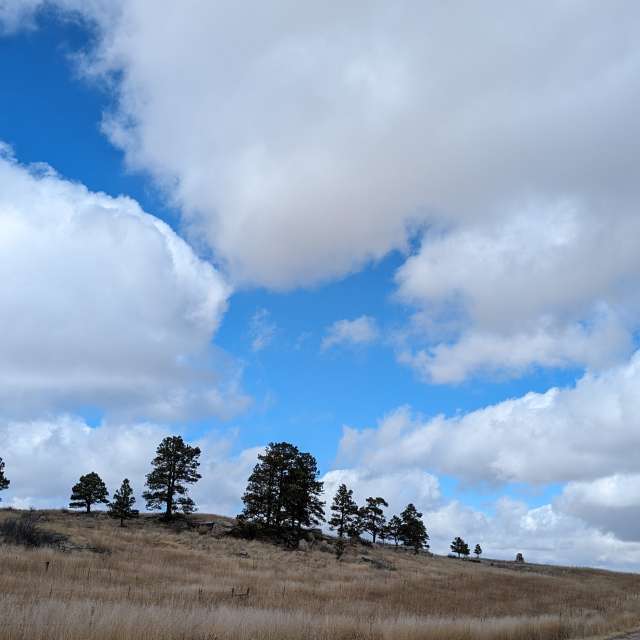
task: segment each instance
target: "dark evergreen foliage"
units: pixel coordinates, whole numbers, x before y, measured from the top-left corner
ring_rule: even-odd
[[[478,559],[482,553],[483,552],[481,547],[480,544],[476,544],[475,546],[474,553]]]
[[[465,541],[460,537],[456,537],[452,542],[450,546],[451,550],[455,553],[460,557],[464,555],[465,557],[469,555],[470,551],[469,547]]]
[[[72,508],[83,508],[90,514],[92,505],[101,503],[108,504],[108,492],[105,484],[97,473],[93,472],[81,476],[78,482],[72,488],[72,492],[69,505]]]
[[[397,515],[393,515],[388,522],[385,528],[384,537],[393,541],[397,548],[399,543],[401,533],[402,521]]]
[[[374,545],[378,537],[384,538],[384,530],[386,523],[386,519],[384,515],[383,507],[388,507],[388,503],[381,497],[367,497],[365,506],[360,510],[360,514],[363,530],[371,535]]]
[[[332,515],[328,522],[330,528],[336,530],[340,538],[343,538],[345,534],[351,537],[356,537],[359,533],[360,526],[359,519],[359,510],[357,505],[353,499],[353,492],[343,483],[338,488],[333,500],[331,507]]]
[[[320,498],[324,484],[318,480],[317,460],[310,453],[300,452],[298,448],[287,442],[269,443],[264,453],[258,456],[258,462],[249,478],[246,490],[243,496],[244,509],[239,517],[241,521],[248,522],[270,531],[281,532],[288,529],[300,532],[301,528],[317,525],[324,520],[324,504]]]
[[[186,444],[181,436],[168,436],[157,446],[156,455],[152,462],[153,469],[146,477],[146,484],[148,488],[143,494],[148,509],[158,510],[164,508],[165,519],[170,519],[178,509],[186,515],[196,510],[195,504],[188,494],[188,485],[197,482],[201,477],[197,470],[199,466],[200,449]]]
[[[134,509],[135,498],[128,479],[124,478],[121,487],[115,492],[112,500],[109,504],[109,512],[110,516],[116,519],[120,519],[120,526],[124,527],[124,520],[137,517],[139,514],[138,510]]]
[[[422,519],[422,513],[418,512],[415,506],[410,503],[400,515],[402,523],[400,527],[399,537],[405,546],[412,547],[416,554],[423,548],[429,548],[428,542],[429,537]]]

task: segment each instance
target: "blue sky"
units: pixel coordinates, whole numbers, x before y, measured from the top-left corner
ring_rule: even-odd
[[[556,560],[569,531],[588,540],[569,557],[581,563],[601,547],[598,564],[634,566],[640,557],[640,532],[606,521],[612,487],[624,485],[628,501],[614,506],[613,522],[640,509],[638,465],[617,457],[636,436],[637,424],[616,416],[632,415],[630,379],[635,382],[640,264],[627,240],[637,237],[637,185],[625,159],[637,151],[636,127],[627,120],[629,99],[639,89],[631,36],[624,25],[607,16],[592,83],[608,93],[606,101],[581,75],[595,53],[586,49],[560,71],[553,63],[568,47],[553,36],[558,23],[581,24],[576,43],[599,27],[595,9],[548,21],[530,9],[549,45],[543,56],[492,30],[486,16],[429,15],[445,36],[422,36],[401,19],[385,31],[375,19],[383,10],[378,4],[345,16],[345,41],[328,16],[266,11],[263,23],[240,26],[232,8],[222,14],[202,3],[175,24],[135,3],[99,10],[72,3],[8,3],[0,12],[0,140],[7,144],[5,191],[19,182],[34,193],[46,184],[43,225],[86,198],[69,183],[111,196],[98,205],[119,213],[124,195],[173,230],[167,245],[182,237],[190,267],[175,274],[134,221],[126,238],[142,244],[131,266],[120,241],[95,263],[118,271],[84,283],[82,270],[91,271],[91,246],[112,242],[110,224],[89,231],[86,263],[48,249],[26,277],[24,292],[7,279],[7,307],[32,309],[39,336],[30,340],[52,354],[46,366],[2,372],[12,383],[3,417],[6,433],[49,432],[49,438],[118,443],[123,449],[102,473],[116,475],[146,439],[175,429],[212,447],[210,492],[223,485],[220,496],[200,500],[212,509],[233,510],[258,446],[284,439],[316,454],[328,489],[344,479],[363,495],[378,481],[398,505],[406,498],[418,502],[438,544],[464,530],[498,553],[511,554],[517,545],[542,560]],[[67,274],[49,285],[89,320],[95,308],[72,293],[102,286],[113,300],[114,323],[58,342],[44,312],[61,311],[45,292],[30,302],[30,279],[48,278],[49,264]],[[128,327],[159,340],[162,364],[148,365],[151,351],[133,346],[130,370],[109,358],[109,333],[124,341]],[[60,497],[35,485],[21,492],[15,481],[7,498],[17,505],[55,503]],[[75,384],[78,368],[59,364],[60,354],[79,345],[87,362],[86,379],[104,382]],[[477,20],[481,35],[463,42],[459,61],[439,55]],[[29,219],[28,196],[8,195],[0,210]],[[128,375],[167,396],[112,386]],[[171,308],[158,326],[144,310],[149,290],[149,310]],[[33,163],[48,163],[58,174],[41,178]],[[29,263],[25,245],[15,245],[16,265]],[[167,36],[180,46],[169,56],[158,43]],[[514,34],[522,28],[523,16],[508,14]],[[513,48],[511,63],[495,65],[505,48]],[[73,435],[86,422],[97,436]],[[119,287],[132,285],[132,296],[119,300]],[[205,321],[198,315],[204,298],[210,300]],[[381,45],[357,49],[361,37]],[[523,69],[532,87],[520,87]],[[627,44],[612,51],[608,39]],[[328,347],[327,336],[344,329]],[[518,542],[505,541],[508,528]]]

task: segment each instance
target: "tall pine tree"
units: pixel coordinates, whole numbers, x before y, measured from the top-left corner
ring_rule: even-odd
[[[0,456],[0,491],[5,490],[9,487],[10,483],[9,479],[6,476],[4,471],[5,467],[5,464],[2,458]]]
[[[124,527],[124,520],[137,517],[139,514],[138,510],[134,509],[135,498],[128,479],[124,478],[121,487],[114,493],[112,501],[109,504],[109,515],[113,518],[120,519],[120,526]]]
[[[188,495],[188,485],[196,482],[202,477],[197,471],[199,464],[200,449],[185,443],[181,436],[168,436],[157,446],[156,455],[152,462],[153,469],[146,477],[146,485],[148,489],[142,494],[149,509],[164,509],[164,517],[169,520],[178,509],[187,515],[196,509],[194,502]]]
[[[372,537],[374,545],[377,538],[384,529],[386,522],[384,514],[383,507],[388,507],[388,503],[381,497],[368,497],[364,506],[361,510],[361,518],[363,530],[369,533]]]
[[[358,529],[359,513],[358,507],[353,498],[353,492],[343,483],[338,488],[333,500],[331,507],[332,515],[328,522],[330,528],[336,530],[340,538],[344,538],[345,533],[353,538]]]
[[[267,530],[279,533],[286,529],[292,529],[300,532],[302,527],[319,524],[324,518],[323,503],[320,498],[323,484],[317,480],[318,473],[316,459],[309,453],[300,452],[296,446],[286,442],[269,444],[264,453],[258,455],[258,462],[250,475],[243,499],[244,507],[239,519],[256,524]]]
[[[97,473],[93,472],[81,476],[78,482],[72,488],[72,492],[69,506],[72,508],[83,508],[90,514],[92,505],[101,503],[108,504],[108,492],[105,484]]]
[[[402,525],[402,521],[397,515],[393,515],[390,519],[388,523],[385,528],[385,538],[393,540],[395,547],[399,547],[398,546],[400,539]]]
[[[475,546],[474,553],[479,560],[480,556],[482,553],[483,552],[481,547],[480,544],[476,544]]]
[[[428,542],[429,537],[422,519],[422,513],[418,512],[415,506],[410,503],[401,514],[400,539],[405,546],[409,546],[413,548],[416,554],[423,548],[429,548]]]
[[[461,557],[461,555],[468,555],[468,546],[462,538],[458,536],[452,542],[450,546],[451,550],[459,556],[457,557]]]

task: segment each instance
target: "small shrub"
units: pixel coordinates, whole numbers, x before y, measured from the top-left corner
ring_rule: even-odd
[[[63,535],[50,532],[39,528],[37,524],[37,518],[32,512],[21,514],[21,517],[8,519],[0,523],[0,536],[5,542],[33,548],[47,546],[57,546],[67,538]]]

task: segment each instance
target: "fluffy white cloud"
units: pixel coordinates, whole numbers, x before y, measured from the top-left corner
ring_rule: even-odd
[[[135,201],[124,197],[113,198],[60,178],[46,165],[22,167],[5,151],[0,158],[0,308],[0,401],[3,413],[36,414],[41,411],[75,409],[86,406],[164,420],[203,414],[229,415],[247,403],[239,388],[239,372],[228,358],[209,344],[225,309],[229,288],[211,265],[199,259],[188,245],[163,222],[143,212]],[[222,385],[218,379],[225,371],[229,377]]]
[[[632,473],[640,471],[640,465],[634,452],[640,444],[640,353],[636,353],[630,362],[597,375],[587,374],[572,388],[550,390],[545,393],[532,393],[459,416],[448,418],[441,416],[426,420],[413,416],[408,408],[400,408],[383,419],[375,429],[356,430],[346,426],[340,446],[339,465],[344,466],[362,466],[387,472],[391,469],[417,467],[433,472],[451,474],[468,483],[486,482],[493,483],[523,482],[540,485],[551,483],[597,479],[615,473]]]
[[[577,365],[601,368],[627,356],[631,350],[633,332],[640,322],[638,279],[640,275],[640,258],[632,240],[640,235],[640,220],[634,210],[622,210],[613,216],[596,215],[565,204],[558,208],[531,210],[507,220],[463,226],[425,238],[420,251],[406,262],[397,274],[400,298],[418,306],[423,311],[416,316],[415,323],[431,346],[416,351],[406,348],[400,350],[400,359],[416,367],[425,378],[437,382],[457,382],[480,370],[520,373],[532,365],[559,367]],[[451,336],[442,337],[443,325],[451,327]]]
[[[640,126],[632,106],[640,99],[639,45],[633,26],[640,8],[615,11],[597,2],[557,3],[543,13],[536,2],[464,4],[463,8],[415,2],[400,6],[382,2],[326,3],[312,7],[290,2],[254,3],[249,10],[227,2],[192,2],[188,11],[168,1],[84,2],[64,0],[21,3],[3,0],[0,19],[15,29],[21,20],[28,24],[30,9],[46,4],[81,13],[98,27],[95,48],[83,58],[87,75],[112,80],[117,104],[104,118],[104,132],[124,151],[129,164],[154,176],[177,206],[194,241],[207,243],[235,280],[284,288],[340,276],[406,245],[413,230],[424,232],[422,246],[397,275],[401,297],[420,308],[420,346],[411,342],[399,355],[430,381],[453,382],[485,370],[518,375],[530,366],[600,366],[628,352],[631,332],[640,325],[636,285],[640,269],[633,241],[638,234],[636,207],[640,194],[633,161]]]
[[[578,518],[563,512],[550,504],[535,508],[531,508],[521,501],[503,497],[495,505],[491,516],[453,501],[433,510],[425,512],[424,518],[431,536],[432,548],[439,553],[448,553],[450,543],[454,536],[461,535],[472,547],[479,542],[486,558],[513,559],[520,551],[528,561],[569,565],[590,566],[627,570],[637,570],[640,565],[640,541],[623,541],[614,535],[590,525]]]
[[[0,496],[5,504],[23,508],[31,506],[60,508],[68,504],[71,487],[82,474],[95,471],[102,477],[112,493],[126,476],[130,479],[141,508],[145,508],[140,496],[157,444],[169,433],[165,427],[149,423],[129,424],[104,424],[98,427],[90,427],[81,419],[71,416],[61,416],[56,418],[31,421],[12,421],[0,423],[1,454],[6,464],[6,474],[11,482],[10,488]],[[202,448],[200,472],[203,477],[190,491],[201,511],[235,515],[241,503],[241,496],[258,451],[253,449],[244,450],[237,456],[231,454],[232,441],[210,435],[194,443]]]
[[[325,336],[322,341],[322,350],[341,345],[360,345],[369,344],[375,341],[379,338],[380,334],[376,321],[371,317],[363,315],[353,320],[344,319],[335,322],[327,328]]]
[[[354,491],[354,498],[358,504],[363,504],[368,496],[380,496],[386,499],[391,513],[399,513],[410,501],[415,503],[422,508],[438,506],[441,500],[439,481],[436,477],[419,469],[412,468],[404,469],[394,469],[385,474],[365,467],[358,468],[337,469],[330,471],[323,476],[327,514],[332,500],[340,484],[344,483]]]
[[[611,532],[620,539],[628,541],[640,541],[640,473],[622,474],[617,473],[610,476],[600,478],[590,481],[571,482],[566,486],[557,502],[556,507],[564,512],[575,516],[605,531]]]
[[[453,221],[490,221],[535,202],[544,203],[527,216],[546,215],[554,203],[567,200],[603,222],[629,211],[639,191],[632,161],[639,124],[633,110],[640,88],[634,8],[615,11],[597,2],[558,3],[543,13],[536,2],[465,4],[463,8],[417,2],[399,6],[383,2],[327,3],[312,6],[286,1],[241,7],[229,2],[192,2],[187,10],[170,2],[113,2],[111,12],[97,4],[61,0],[56,4],[80,9],[100,26],[96,48],[86,60],[85,71],[98,76],[114,74],[118,105],[105,119],[104,130],[125,152],[130,165],[152,173],[183,209],[191,229],[201,232],[237,279],[284,287],[337,276],[407,244],[407,231],[416,223],[449,224]],[[546,249],[530,236],[532,253]]]

